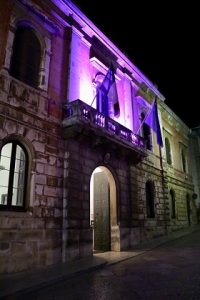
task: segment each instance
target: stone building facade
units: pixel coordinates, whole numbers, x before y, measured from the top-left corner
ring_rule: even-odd
[[[197,223],[196,210],[193,202],[194,184],[191,174],[189,156],[189,129],[164,103],[165,98],[149,80],[71,1],[13,0],[2,0],[0,4],[0,197],[0,273],[9,273],[71,260],[92,255],[94,250],[111,251],[126,250],[145,241]],[[108,71],[111,62],[114,67],[121,116],[105,115],[98,107],[101,103],[101,96],[97,92]],[[155,133],[141,121],[150,111],[156,97],[164,147],[157,145]]]
[[[191,167],[191,173],[192,173],[195,190],[193,197],[196,203],[198,210],[198,218],[200,221],[200,126],[198,126],[196,127],[191,129],[190,138],[190,147]]]

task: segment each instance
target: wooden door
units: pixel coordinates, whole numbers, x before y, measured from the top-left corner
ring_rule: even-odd
[[[105,251],[109,251],[110,249],[110,212],[109,185],[108,180],[106,176],[103,172],[99,172],[94,174],[94,250]]]

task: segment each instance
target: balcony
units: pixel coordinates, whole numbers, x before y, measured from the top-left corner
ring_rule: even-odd
[[[130,130],[108,117],[107,117],[100,113],[95,109],[80,100],[77,100],[65,105],[64,106],[64,119],[62,123],[64,130],[64,138],[69,139],[67,138],[85,139],[90,143],[92,147],[102,147],[108,151],[113,151],[128,158],[134,162],[138,162],[147,156],[144,140],[143,138],[135,134]]]

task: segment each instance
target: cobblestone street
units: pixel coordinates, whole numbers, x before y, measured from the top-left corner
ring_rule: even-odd
[[[80,275],[49,287],[32,292],[28,294],[24,294],[16,297],[17,300],[29,299],[30,300],[62,300],[66,299],[75,300],[82,299],[86,300],[98,299],[96,300],[141,299],[200,299],[200,232],[197,231],[189,235],[167,243],[163,245],[138,256],[116,264],[111,266],[107,266],[102,269]]]

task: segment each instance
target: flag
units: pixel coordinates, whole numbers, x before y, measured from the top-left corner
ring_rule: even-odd
[[[153,130],[156,134],[157,138],[157,144],[163,147],[163,144],[161,132],[159,121],[157,107],[157,103],[156,99],[155,99],[152,105],[150,112],[144,121],[149,127],[153,129]]]
[[[102,112],[104,114],[111,117],[114,114],[115,117],[119,117],[120,113],[120,109],[119,105],[117,89],[115,79],[115,74],[114,69],[112,63],[105,77],[98,90],[98,92],[101,92],[101,98],[102,104],[101,102]]]

